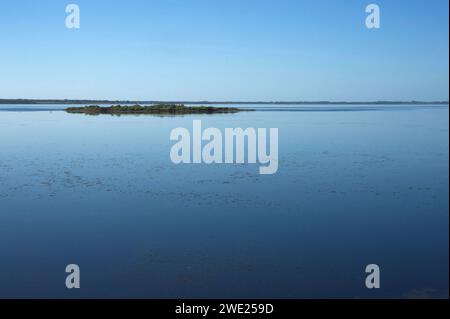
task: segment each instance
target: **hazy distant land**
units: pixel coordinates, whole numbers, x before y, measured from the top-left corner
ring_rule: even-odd
[[[169,104],[177,104],[206,105],[223,104],[221,105],[234,104],[244,104],[277,105],[448,105],[449,101],[351,101],[353,102],[347,101],[142,101],[120,100],[81,100],[59,99],[0,99],[0,104],[62,104],[85,105],[107,104],[116,105],[128,105]]]

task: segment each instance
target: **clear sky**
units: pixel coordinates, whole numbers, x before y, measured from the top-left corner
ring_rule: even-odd
[[[449,70],[449,0],[257,0],[70,0],[0,0],[0,98],[73,98],[106,99],[171,100],[448,100]],[[365,27],[365,6],[370,3],[377,3],[381,9],[381,29],[371,31]],[[78,31],[65,28],[65,6],[70,3],[78,4],[81,11],[81,27]]]

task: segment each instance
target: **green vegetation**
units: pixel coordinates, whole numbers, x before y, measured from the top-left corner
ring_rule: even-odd
[[[158,104],[147,106],[135,105],[129,106],[119,105],[115,105],[108,107],[101,107],[97,105],[94,105],[82,107],[68,107],[65,112],[91,115],[108,114],[114,115],[131,114],[143,114],[166,115],[202,114],[232,113],[236,113],[242,111],[247,111],[247,110],[231,107],[222,107],[196,106],[188,107],[182,104]]]

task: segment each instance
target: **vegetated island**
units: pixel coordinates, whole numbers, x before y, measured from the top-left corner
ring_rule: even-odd
[[[112,115],[135,114],[171,115],[200,114],[214,114],[235,113],[243,111],[251,111],[253,110],[233,107],[222,107],[200,106],[191,106],[189,107],[182,104],[157,104],[148,106],[136,105],[129,106],[125,105],[115,105],[107,107],[102,107],[97,105],[93,105],[82,107],[70,107],[65,109],[66,112],[70,113],[92,115],[108,114]]]

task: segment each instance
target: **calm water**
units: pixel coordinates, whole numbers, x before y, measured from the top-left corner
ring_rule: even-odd
[[[448,107],[306,107],[263,107],[257,111],[228,115],[169,117],[139,116],[97,116],[72,115],[55,109],[59,106],[38,106],[45,111],[31,112],[20,106],[1,106],[0,117],[0,297],[137,297],[141,298],[200,297],[368,298],[379,297],[448,297],[449,175],[449,114]],[[181,126],[191,129],[193,119],[201,119],[204,127],[279,127],[279,169],[276,175],[258,175],[258,165],[174,165],[170,160],[170,130]],[[65,266],[71,262],[81,266],[81,289],[68,291],[65,287]],[[381,290],[365,289],[365,265],[377,263],[381,269]]]

